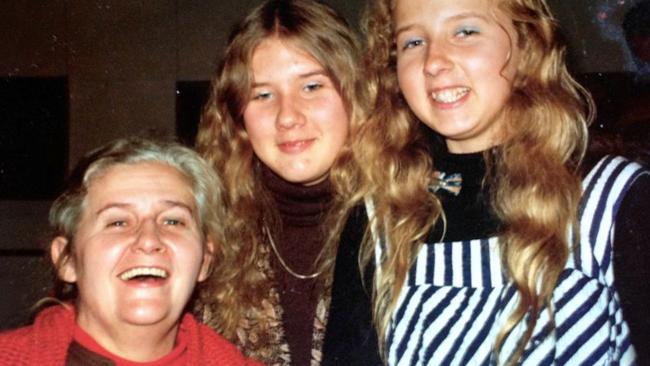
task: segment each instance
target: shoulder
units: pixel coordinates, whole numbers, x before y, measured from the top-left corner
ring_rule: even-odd
[[[33,338],[33,326],[29,326],[6,332],[0,334],[0,364],[5,365],[27,365],[29,357],[27,350],[34,345]]]
[[[74,325],[74,309],[69,309],[63,306],[58,305],[43,309],[37,316],[32,325],[27,326],[12,330],[7,331],[0,333],[0,342],[5,342],[8,340],[29,339],[38,335],[47,330],[56,330],[58,334],[63,334],[62,331],[67,329],[71,330]]]
[[[257,365],[261,366],[262,364],[247,358],[238,350],[236,346],[212,329],[205,325],[198,322],[189,314],[185,314],[182,325],[190,334],[189,344],[190,350],[200,348],[200,355],[199,359],[202,364],[207,366],[212,365],[229,365],[236,366]]]
[[[650,171],[640,164],[619,156],[607,155],[598,161],[585,177],[582,183],[583,195],[579,210],[579,216],[584,225],[586,219],[593,218],[593,224],[597,225],[602,229],[603,220],[609,221],[617,218],[622,207],[630,206],[630,203],[643,202],[643,197],[647,201],[647,193],[650,188]],[[629,211],[627,208],[622,211]]]
[[[610,237],[604,234],[610,232],[618,225],[619,215],[628,197],[632,199],[638,183],[642,184],[647,181],[647,177],[650,172],[640,164],[619,156],[607,155],[598,161],[582,181],[583,195],[578,212],[578,219],[580,224],[581,240],[590,247],[598,250],[597,257],[603,256],[604,264],[608,265],[607,257],[609,259]]]
[[[196,323],[196,327],[199,334],[205,346],[210,348],[219,349],[219,351],[225,351],[237,353],[239,352],[235,346],[230,342],[214,330],[203,324],[198,323],[197,321],[192,318],[192,322]]]
[[[644,170],[637,174],[635,178],[631,183],[629,188],[627,191],[623,201],[623,206],[627,202],[629,206],[644,207],[650,207],[650,185],[650,170]],[[637,212],[640,214],[643,212]]]
[[[61,306],[52,306],[41,311],[35,320],[34,324],[26,327],[19,328],[15,330],[0,333],[0,364],[21,364],[20,360],[32,359],[31,357],[37,354],[43,354],[48,353],[48,359],[57,360],[64,356],[67,349],[67,345],[72,336],[72,330],[74,326],[74,310]]]
[[[611,201],[617,209],[621,199],[625,196],[633,185],[640,179],[640,184],[646,184],[646,178],[650,173],[644,166],[620,156],[608,155],[598,161],[585,177],[582,184],[583,188],[583,200],[588,202],[583,202],[583,206],[587,204],[591,201],[595,204],[603,199]]]
[[[638,246],[645,248],[646,244],[650,241],[650,227],[647,223],[647,214],[650,213],[650,171],[644,174],[640,174],[631,184],[621,201],[620,206],[616,214],[616,246],[620,247],[623,245],[628,246],[632,243],[637,243]],[[646,253],[645,257],[649,257]]]
[[[8,353],[24,350],[30,343],[33,338],[34,334],[34,328],[32,325],[0,333],[0,360],[4,360],[8,357]]]
[[[608,180],[621,178],[631,183],[639,177],[650,173],[646,167],[638,163],[621,156],[611,155],[606,155],[599,160],[587,173],[583,181],[583,185],[594,184]]]

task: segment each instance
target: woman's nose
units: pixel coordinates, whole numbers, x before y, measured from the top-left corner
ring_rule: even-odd
[[[292,128],[297,125],[300,125],[304,123],[305,119],[301,106],[300,102],[293,98],[289,96],[281,97],[279,104],[279,108],[277,116],[277,125],[278,127],[287,129]]]
[[[452,68],[453,63],[447,51],[440,47],[435,45],[429,45],[427,51],[426,58],[424,64],[424,73],[428,76],[436,76],[441,73]]]
[[[154,221],[152,220],[145,220],[138,231],[138,235],[134,244],[133,247],[134,250],[139,251],[146,253],[150,253],[159,252],[164,249],[164,245],[161,240],[159,231]]]

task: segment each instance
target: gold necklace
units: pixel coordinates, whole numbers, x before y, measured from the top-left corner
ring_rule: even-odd
[[[267,226],[263,226],[264,233],[266,233],[273,251],[282,267],[290,274],[295,277],[302,280],[307,279],[312,279],[318,277],[323,271],[318,271],[314,273],[307,275],[300,274],[294,271],[289,267],[281,256],[279,252],[276,247],[275,243]]]

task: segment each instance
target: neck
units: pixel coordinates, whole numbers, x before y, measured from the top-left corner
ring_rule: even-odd
[[[502,126],[504,121],[494,121],[490,127],[482,134],[482,136],[470,139],[463,139],[445,138],[446,145],[449,152],[455,154],[466,154],[475,153],[487,150],[493,147],[501,144],[505,142],[510,134],[505,131]]]
[[[121,325],[118,327],[107,327],[95,326],[85,323],[81,317],[77,320],[80,327],[100,345],[110,352],[122,358],[133,361],[140,362],[146,362],[158,359],[166,355],[172,351],[174,347],[179,326],[177,322],[170,327],[159,324],[149,326],[131,325]]]
[[[469,144],[465,143],[459,143],[455,141],[451,140],[447,140],[446,143],[447,149],[450,153],[455,154],[468,154],[481,152],[489,149],[499,144],[491,141],[484,141],[476,143]]]
[[[262,170],[263,183],[272,196],[276,208],[285,225],[308,226],[318,226],[322,223],[324,216],[330,205],[332,198],[329,181],[325,180],[317,184],[310,186],[305,186],[289,182],[283,179],[264,166]]]

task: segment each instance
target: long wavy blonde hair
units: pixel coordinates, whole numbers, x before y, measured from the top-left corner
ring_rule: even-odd
[[[511,46],[520,48],[522,57],[512,87],[512,93],[502,112],[505,123],[506,141],[484,153],[488,169],[486,184],[491,187],[491,204],[502,223],[499,242],[504,267],[519,293],[519,302],[495,341],[497,353],[511,330],[528,314],[527,328],[511,360],[517,361],[530,337],[542,308],[549,301],[559,275],[566,263],[570,246],[567,229],[574,225],[581,191],[577,170],[586,147],[587,127],[593,116],[593,103],[590,96],[570,75],[565,66],[565,49],[558,37],[557,24],[544,0],[495,0],[493,5],[512,20],[518,38]],[[419,248],[437,220],[443,218],[440,202],[426,190],[436,161],[430,159],[422,131],[423,126],[410,111],[398,87],[393,22],[393,13],[397,0],[375,0],[369,4],[363,19],[364,31],[367,35],[366,70],[374,97],[372,113],[356,139],[355,156],[363,163],[364,173],[363,192],[373,198],[376,212],[373,224],[386,241],[375,281],[374,314],[382,349],[389,322],[407,273]],[[368,263],[374,255],[375,243],[367,239],[362,250],[363,262]]]
[[[261,303],[268,295],[271,284],[265,274],[260,273],[256,263],[262,259],[262,247],[265,243],[263,223],[277,224],[277,213],[262,183],[260,173],[261,162],[256,158],[244,126],[243,111],[249,99],[251,84],[250,63],[256,47],[265,39],[276,37],[293,44],[306,51],[324,67],[331,79],[335,82],[346,107],[352,129],[363,121],[368,100],[359,65],[360,61],[359,45],[355,35],[343,18],[327,6],[315,1],[299,0],[273,0],[265,2],[253,10],[232,32],[223,58],[212,84],[211,95],[204,110],[197,138],[197,150],[209,160],[223,178],[229,215],[225,224],[224,260],[217,265],[200,299],[202,312],[211,314],[203,320],[233,341],[237,325],[244,319],[262,313]],[[357,195],[358,170],[347,142],[331,169],[329,177],[334,197],[332,207],[323,224],[327,238],[317,266],[321,273],[330,273],[342,228]]]

